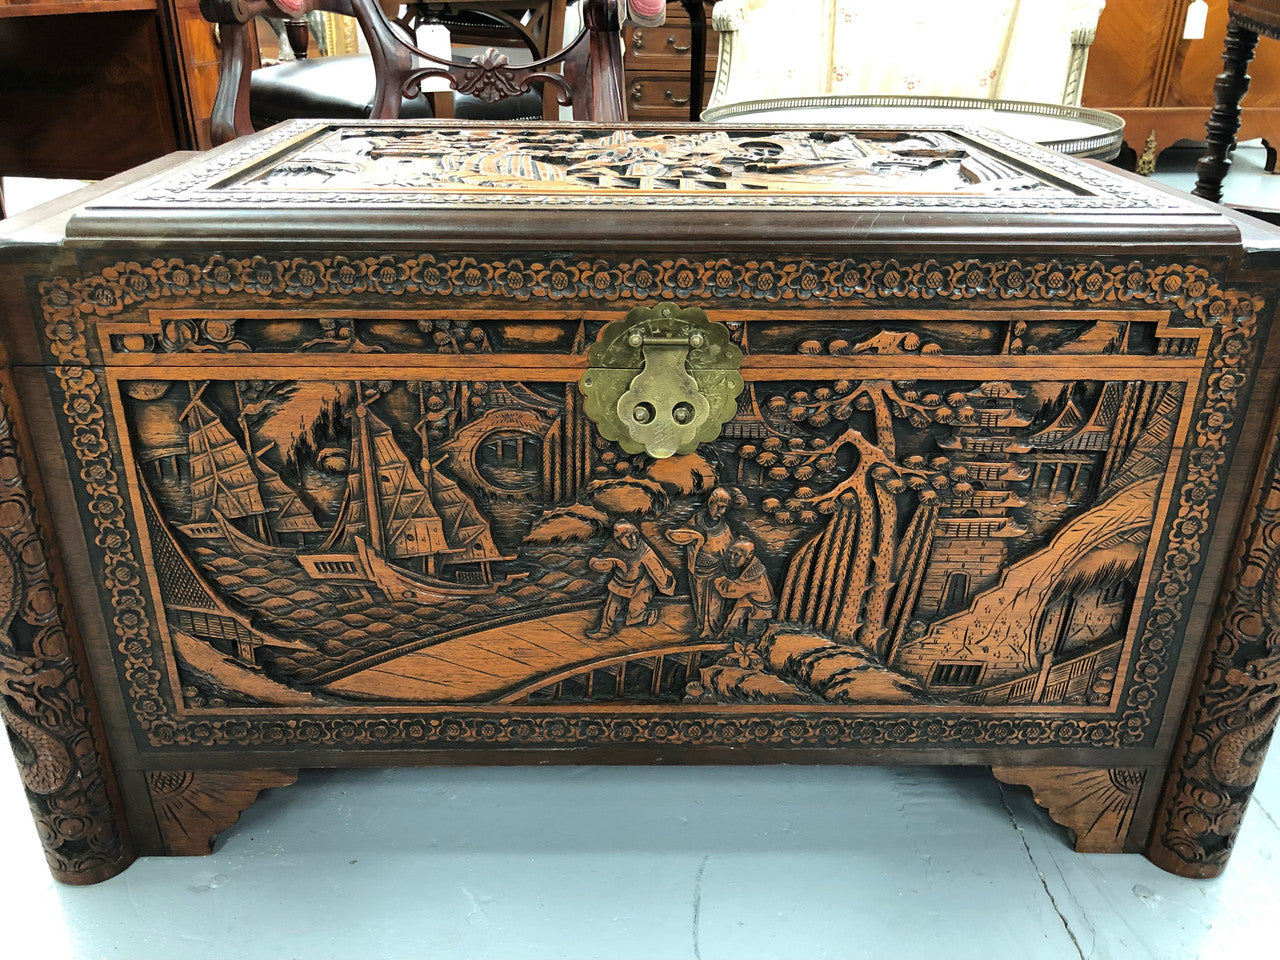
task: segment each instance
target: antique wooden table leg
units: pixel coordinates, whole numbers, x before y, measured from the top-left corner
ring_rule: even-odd
[[[133,861],[134,856],[79,636],[61,601],[65,591],[58,562],[50,553],[46,539],[50,526],[7,362],[0,355],[0,715],[12,741],[20,775],[54,878],[69,884],[92,884],[116,875]]]
[[[1215,82],[1215,106],[1207,123],[1206,136],[1208,146],[1205,154],[1197,163],[1197,183],[1192,192],[1197,196],[1216,202],[1222,198],[1222,184],[1232,161],[1228,155],[1235,142],[1235,136],[1240,126],[1240,103],[1249,87],[1250,79],[1246,71],[1253,57],[1259,35],[1232,18],[1228,24],[1223,57],[1224,69]]]

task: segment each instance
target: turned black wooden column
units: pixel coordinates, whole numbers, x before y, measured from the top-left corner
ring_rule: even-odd
[[[1215,104],[1206,128],[1207,151],[1197,163],[1197,183],[1192,192],[1197,196],[1217,202],[1222,198],[1222,183],[1232,163],[1228,155],[1235,143],[1235,136],[1240,127],[1240,104],[1251,83],[1246,69],[1253,58],[1259,35],[1232,18],[1228,23],[1223,56],[1224,70],[1215,81]]]
[[[700,122],[703,103],[705,80],[706,46],[706,24],[703,0],[681,0],[682,5],[686,11],[691,23],[691,59],[690,121]]]

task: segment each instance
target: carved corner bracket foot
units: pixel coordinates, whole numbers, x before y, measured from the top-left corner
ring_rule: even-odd
[[[1138,849],[1138,844],[1130,842],[1129,835],[1145,777],[1145,770],[1130,768],[1105,769],[1070,767],[992,766],[992,774],[1003,783],[1030,787],[1036,803],[1046,809],[1052,820],[1072,832],[1075,851],[1087,853],[1112,853],[1131,852]]]
[[[296,771],[245,770],[241,771],[204,771],[163,770],[147,772],[146,781],[161,840],[163,854],[175,856],[202,856],[210,854],[215,836],[232,826],[265,789],[290,785],[298,779]]]

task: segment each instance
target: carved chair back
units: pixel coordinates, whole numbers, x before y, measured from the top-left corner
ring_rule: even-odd
[[[441,78],[454,90],[491,102],[522,94],[538,81],[553,88],[559,105],[572,107],[574,119],[605,121],[625,120],[621,26],[627,15],[626,0],[581,0],[584,26],[580,34],[558,51],[525,64],[510,64],[505,56],[491,49],[467,62],[459,63],[422,50],[384,15],[375,0],[200,0],[204,18],[221,26],[222,48],[219,82],[212,118],[212,140],[217,145],[253,131],[248,105],[251,55],[249,26],[257,15],[298,18],[315,9],[355,16],[369,48],[376,80],[370,119],[393,119],[399,116],[402,98],[419,96],[424,79]]]
[[[563,38],[553,35],[553,11],[557,4],[556,0],[467,0],[464,10],[456,3],[436,2],[432,0],[414,0],[390,18],[413,36],[419,24],[442,23],[447,27],[454,43],[480,47],[524,46],[535,60],[550,55]]]

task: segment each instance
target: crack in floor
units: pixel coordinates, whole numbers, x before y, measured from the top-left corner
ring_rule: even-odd
[[[1026,837],[1024,829],[1017,820],[1007,800],[1004,785],[997,782],[996,786],[999,797],[1011,824],[1017,833],[1020,841],[1052,908],[1057,915],[1073,945],[1080,960],[1087,960],[1080,943],[1066,917],[1061,910],[1054,895],[1050,889],[1043,872],[1039,867]]]
[[[1275,827],[1280,831],[1280,823],[1262,803],[1257,798],[1255,793],[1252,799],[1252,805],[1261,812],[1264,817]]]
[[[705,855],[700,863],[696,874],[693,901],[692,934],[692,940],[693,952],[695,960],[701,960],[700,943],[700,923],[702,884],[705,871],[710,855]]]

